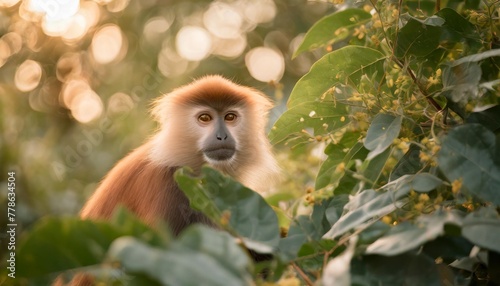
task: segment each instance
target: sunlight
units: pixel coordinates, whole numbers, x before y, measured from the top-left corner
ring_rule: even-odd
[[[28,5],[28,9],[33,12],[38,13],[43,13],[46,21],[57,21],[71,18],[72,16],[76,14],[79,8],[80,0],[30,0]]]
[[[188,60],[193,61],[199,61],[205,58],[210,54],[212,47],[212,40],[208,32],[204,28],[193,26],[184,26],[178,33],[176,37],[176,48],[179,55]]]
[[[76,95],[73,99],[70,106],[71,112],[74,118],[78,121],[82,123],[87,123],[92,121],[100,117],[103,111],[103,104],[100,98],[93,90],[89,89]]]
[[[234,58],[240,56],[243,52],[247,46],[247,42],[246,35],[241,35],[241,34],[234,38],[223,39],[221,38],[214,38],[214,50],[212,54],[230,58]]]
[[[113,24],[112,24],[101,27],[95,34],[92,41],[91,47],[91,51],[94,58],[98,63],[102,64],[106,64],[115,61],[118,57],[122,49],[123,45],[123,37],[120,28]]]
[[[229,5],[225,3],[219,2],[214,2],[209,8],[203,15],[203,22],[206,28],[214,35],[220,38],[226,39],[231,38],[229,39],[235,38],[241,34],[241,27],[243,22],[242,17],[238,11],[234,9]]]
[[[34,89],[39,85],[42,75],[42,69],[39,63],[35,61],[31,60],[25,60],[17,69],[15,75],[15,84],[17,88],[21,91],[26,92],[30,91]]]
[[[83,93],[91,89],[87,81],[83,79],[77,78],[75,79],[69,80],[65,85],[64,83],[62,90],[61,89],[60,101],[65,107],[70,108],[73,106],[73,101],[75,97],[79,94]]]
[[[152,43],[157,39],[162,37],[163,33],[164,33],[169,29],[172,24],[174,20],[174,16],[172,14],[168,14],[167,17],[155,17],[150,19],[144,26],[143,30],[144,36],[148,41]]]
[[[277,51],[270,48],[264,47],[258,47],[251,50],[246,54],[245,59],[245,63],[251,75],[256,79],[263,82],[267,82],[274,81],[278,82],[282,77],[284,73],[285,65],[284,59],[282,54]]]
[[[23,41],[21,37],[18,33],[12,32],[11,32],[4,35],[0,38],[0,67],[13,55],[18,53],[21,50],[22,46],[22,41]]]

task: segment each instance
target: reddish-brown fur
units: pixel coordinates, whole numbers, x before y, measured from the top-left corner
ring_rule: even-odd
[[[123,159],[111,170],[95,193],[89,200],[81,211],[81,218],[98,219],[106,219],[110,217],[118,204],[122,204],[149,225],[155,225],[159,219],[165,220],[175,234],[179,233],[183,228],[192,223],[199,222],[210,224],[207,218],[201,214],[190,209],[188,200],[177,186],[173,179],[173,174],[177,168],[173,167],[160,167],[148,161],[149,142],[135,150]]]

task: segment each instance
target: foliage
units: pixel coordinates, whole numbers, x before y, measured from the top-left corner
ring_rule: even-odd
[[[231,285],[247,285],[253,283],[347,285],[471,285],[500,283],[498,272],[500,265],[500,128],[499,91],[499,6],[496,1],[375,1],[364,6],[356,6],[327,16],[316,23],[306,35],[296,55],[302,51],[321,48],[327,51],[296,84],[290,95],[287,111],[276,122],[269,135],[274,144],[284,143],[305,152],[305,145],[324,149],[326,157],[318,172],[315,185],[287,209],[268,205],[261,196],[211,169],[205,169],[195,178],[182,169],[176,175],[176,180],[189,198],[193,207],[206,213],[225,233],[199,226],[190,227],[177,239],[163,238],[159,244],[156,238],[159,234],[130,219],[144,235],[139,235],[135,227],[123,228],[115,223],[94,223],[57,219],[39,224],[25,240],[21,253],[44,243],[41,233],[49,227],[55,236],[66,237],[64,232],[79,233],[91,242],[79,244],[92,256],[85,260],[72,258],[75,254],[69,251],[52,258],[54,268],[40,270],[40,275],[76,267],[93,270],[103,281],[116,280],[133,285],[135,279],[151,279],[160,283],[217,285],[222,280]],[[246,249],[274,256],[270,261],[252,264],[244,253]],[[21,257],[20,264],[48,263],[42,251]],[[117,237],[121,234],[135,237]]]

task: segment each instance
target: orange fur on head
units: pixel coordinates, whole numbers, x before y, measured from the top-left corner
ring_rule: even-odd
[[[201,127],[196,124],[196,112],[207,107],[217,110],[230,107],[239,112],[241,122],[231,131],[236,143],[236,153],[230,160],[212,163],[213,167],[231,176],[253,190],[262,192],[269,188],[277,177],[279,171],[265,133],[268,113],[273,104],[263,94],[256,90],[238,85],[220,76],[208,76],[177,89],[157,100],[152,111],[153,116],[160,124],[160,129],[151,139],[124,158],[110,171],[81,211],[81,217],[90,219],[109,218],[116,206],[121,204],[132,211],[148,224],[155,225],[158,220],[165,220],[176,234],[188,225],[197,222],[211,224],[204,215],[189,208],[189,203],[183,192],[179,190],[173,178],[173,174],[178,167],[188,166],[197,172],[203,164],[209,163],[205,158],[201,149],[201,138],[206,134],[200,134]]]

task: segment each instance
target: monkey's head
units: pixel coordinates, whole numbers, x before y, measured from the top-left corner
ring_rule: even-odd
[[[262,164],[276,166],[265,133],[268,113],[273,104],[263,94],[256,90],[236,84],[220,76],[208,76],[175,90],[156,101],[152,112],[156,119],[161,125],[161,129],[153,140],[151,156],[152,161],[166,166],[188,166],[196,170],[206,163],[224,172],[241,177],[243,173]]]

